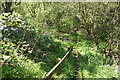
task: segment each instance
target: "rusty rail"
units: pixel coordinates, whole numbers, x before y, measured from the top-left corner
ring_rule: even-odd
[[[65,55],[61,60],[62,61],[60,61],[48,72],[42,80],[49,80],[55,72],[57,69],[63,62],[70,54],[71,50],[72,52],[73,46],[70,46],[68,49],[68,51]]]

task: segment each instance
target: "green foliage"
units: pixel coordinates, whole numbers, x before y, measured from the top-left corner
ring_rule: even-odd
[[[60,76],[53,75],[53,78],[73,78],[74,68],[73,53],[76,52],[78,53],[79,57],[78,57],[80,65],[79,77],[82,78],[118,78],[118,74],[114,71],[117,65],[113,66],[109,65],[112,60],[111,57],[104,55],[105,51],[108,51],[113,55],[118,55],[111,52],[114,51],[118,52],[119,44],[119,37],[118,39],[119,34],[118,13],[119,7],[118,3],[62,3],[41,3],[37,2],[39,3],[21,3],[20,7],[16,8],[12,14],[10,13],[2,13],[0,17],[0,39],[2,39],[0,42],[0,48],[2,52],[2,56],[3,56],[0,62],[2,65],[3,69],[3,73],[2,77],[5,78],[41,78],[57,63],[55,62],[57,58],[62,58],[68,50],[66,48],[74,44],[74,48],[72,53],[69,57],[62,65],[62,71]],[[14,8],[14,7],[16,3],[12,5],[10,9]],[[103,54],[99,51],[104,51]],[[25,22],[28,21],[29,23]]]
[[[1,65],[2,63],[2,71],[3,69],[2,75],[3,73],[2,77],[5,78],[42,78],[45,73],[42,69],[41,71],[41,63],[35,63],[35,62],[30,60],[26,57],[23,54],[24,50],[26,50],[28,48],[29,44],[27,44],[24,40],[23,38],[22,40],[23,36],[25,39],[26,40],[31,39],[26,37],[30,37],[27,34],[31,35],[29,33],[25,34],[25,36],[22,34],[28,29],[24,29],[26,28],[21,26],[24,26],[22,22],[24,22],[19,19],[19,16],[13,15],[15,14],[11,15],[10,13],[5,13],[1,15],[2,19],[1,17],[1,23],[2,25],[0,27],[1,27],[2,35],[2,40],[0,42],[0,47],[2,51],[2,56],[3,56],[1,60],[0,61]],[[19,32],[21,29],[22,33]],[[22,39],[20,41],[19,37],[20,38]],[[29,53],[31,52],[29,51],[28,51]]]
[[[13,58],[12,61],[13,62],[9,63],[13,65],[8,65],[6,64],[2,66],[2,71],[3,69],[2,76],[4,78],[42,78],[45,74],[45,70],[44,72],[41,68],[41,63],[36,63],[32,61],[21,55],[19,56],[15,56],[14,60]]]
[[[19,42],[20,41],[26,41],[30,39],[33,39],[35,34],[34,31],[30,31],[29,28],[28,26],[27,28],[27,23],[24,22],[26,21],[23,21],[20,15],[16,14],[11,15],[10,13],[2,13],[0,17],[1,17],[0,23],[2,24],[1,27],[2,36],[4,40],[6,39],[10,40],[15,43]],[[30,36],[33,35],[33,37]]]
[[[81,77],[81,79],[83,74],[83,78],[84,78],[115,78],[113,77],[118,78],[118,75],[115,71],[116,66],[111,66],[106,63],[104,63],[106,59],[106,57],[99,53],[101,52],[97,51],[96,47],[92,45],[91,47],[91,41],[82,41],[84,42],[80,42],[76,45],[78,46],[75,46],[76,50],[78,51],[80,63],[80,68],[79,77]]]
[[[94,77],[101,78],[99,77],[104,78],[109,78],[107,77],[112,78],[118,78],[118,74],[115,72],[115,68],[117,67],[114,66],[112,67],[108,65],[103,65],[105,66],[99,66],[97,70],[96,74],[94,74]],[[106,74],[106,75],[105,76],[105,74]]]
[[[19,51],[16,46],[16,45],[11,42],[5,42],[1,41],[2,44],[0,46],[1,46],[3,57],[1,61],[0,59],[0,63],[3,63],[2,70],[3,70],[2,73],[2,77],[5,78],[40,78],[44,76],[45,74],[45,73],[41,68],[41,63],[35,63],[35,62],[30,60],[23,56],[25,55],[21,55],[21,53],[19,53]]]

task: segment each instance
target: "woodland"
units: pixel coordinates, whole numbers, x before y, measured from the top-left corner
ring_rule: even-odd
[[[60,79],[65,80],[63,79],[71,80],[71,78],[91,79],[98,78],[104,78],[108,79],[115,80],[119,79],[120,73],[119,69],[120,67],[120,20],[119,16],[120,14],[120,2],[1,2],[0,0],[0,58],[0,69],[1,79],[10,78],[14,79],[15,78],[25,79],[32,80],[33,78],[40,79],[44,78],[47,73],[57,64],[56,60],[61,60],[64,56],[69,50],[70,46],[74,47],[73,48],[69,55],[60,66],[58,70],[52,75],[50,80],[53,79],[53,80]],[[75,58],[77,58],[77,64],[75,64]],[[74,56],[77,55],[77,57]]]

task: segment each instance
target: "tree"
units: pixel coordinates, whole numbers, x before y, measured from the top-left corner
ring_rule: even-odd
[[[11,0],[11,2],[4,2],[2,3],[3,11],[3,12],[8,13],[10,12],[11,13],[22,3],[20,2],[14,2],[14,4]]]

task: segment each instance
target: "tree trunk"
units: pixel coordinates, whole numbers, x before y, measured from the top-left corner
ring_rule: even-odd
[[[5,6],[4,10],[7,14],[8,12],[12,13],[11,9],[12,3],[13,2],[5,2]]]

